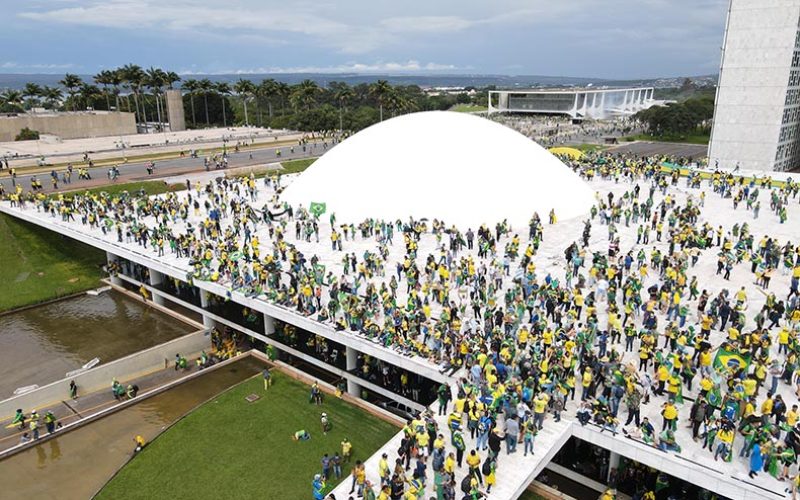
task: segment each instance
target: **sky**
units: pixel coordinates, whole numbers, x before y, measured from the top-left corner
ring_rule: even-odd
[[[89,74],[130,63],[146,67],[154,66],[180,73],[339,73],[540,75],[624,79],[717,74],[728,0],[315,0],[1,0],[4,22],[0,35],[0,73],[72,73]]]

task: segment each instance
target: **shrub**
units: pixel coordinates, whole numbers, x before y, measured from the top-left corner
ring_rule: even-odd
[[[15,141],[37,140],[41,137],[38,131],[29,129],[30,128],[26,127],[21,129],[19,133],[15,138]]]

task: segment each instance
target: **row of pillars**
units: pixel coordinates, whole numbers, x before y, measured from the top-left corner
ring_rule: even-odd
[[[348,372],[356,369],[358,356],[358,351],[350,347],[346,347],[346,367]],[[271,316],[265,313],[263,314],[264,326],[264,334],[269,337],[275,333],[275,319]],[[149,270],[149,284],[154,287],[162,284],[165,278],[164,274],[151,268]],[[355,381],[348,378],[347,387],[347,392],[354,397],[361,397],[361,386]],[[200,300],[202,309],[206,311],[210,302],[209,297],[210,293],[206,290],[200,289]],[[209,329],[216,328],[216,321],[209,315],[204,313],[202,316],[204,328]],[[152,293],[153,302],[158,306],[165,307],[166,303],[165,299],[160,293]],[[118,257],[107,251],[107,261],[109,265],[118,261]],[[113,285],[122,286],[122,280],[116,276],[111,276],[110,280]]]
[[[606,111],[606,92],[593,92],[589,93],[576,93],[572,112],[573,116],[579,116],[593,118],[604,118]],[[637,111],[654,98],[653,97],[654,89],[630,89],[624,91],[624,96],[622,106],[623,111]],[[578,104],[581,96],[583,96],[583,102],[579,108]]]

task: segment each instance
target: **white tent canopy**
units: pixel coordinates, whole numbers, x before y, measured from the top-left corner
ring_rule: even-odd
[[[281,198],[294,206],[308,207],[312,202],[326,203],[328,213],[334,212],[340,222],[358,223],[368,218],[405,221],[410,217],[442,220],[448,225],[476,229],[483,223],[492,225],[505,219],[515,227],[525,227],[535,211],[545,221],[552,208],[560,220],[585,215],[594,203],[593,192],[575,173],[549,152],[528,138],[502,125],[480,117],[463,113],[434,111],[403,115],[374,125],[352,136],[325,154],[286,188]]]

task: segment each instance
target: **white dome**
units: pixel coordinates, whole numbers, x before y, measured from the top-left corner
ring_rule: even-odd
[[[545,221],[553,208],[559,220],[585,215],[594,203],[593,192],[580,177],[544,148],[517,132],[487,119],[464,113],[435,111],[403,115],[374,125],[355,134],[322,156],[285,189],[281,198],[295,207],[301,205],[307,208],[313,202],[327,204],[327,213],[334,212],[340,222],[357,223],[370,217],[393,221],[410,217],[442,220],[448,225],[476,229],[483,223],[492,225],[505,219],[514,227],[525,227],[535,211]]]

